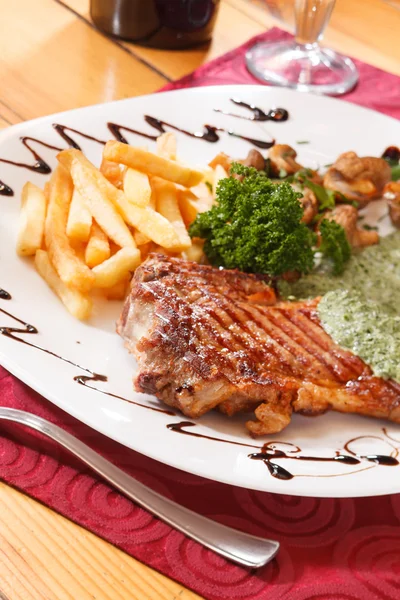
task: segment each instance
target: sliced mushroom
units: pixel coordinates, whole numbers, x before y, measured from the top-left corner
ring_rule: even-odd
[[[302,165],[296,162],[297,153],[293,148],[288,145],[284,144],[275,144],[269,151],[269,157],[274,174],[278,175],[281,170],[284,170],[288,175],[293,174],[302,169],[304,169]]]
[[[332,211],[328,211],[324,214],[324,218],[336,222],[343,227],[350,245],[355,248],[359,247],[363,247],[379,243],[379,234],[375,231],[364,230],[357,227],[358,211],[354,206],[343,204],[341,205],[337,205]]]
[[[302,205],[304,212],[301,222],[306,224],[310,224],[318,213],[319,206],[318,201],[313,191],[306,187],[303,189],[295,183],[291,183],[292,187],[298,192],[302,193],[303,195],[299,200]]]
[[[255,149],[251,149],[248,153],[247,157],[242,160],[237,161],[245,166],[252,167],[260,171],[265,170],[266,165],[266,161],[262,155],[259,151]]]
[[[390,182],[385,185],[384,192],[384,198],[388,200],[389,214],[392,222],[394,226],[400,228],[400,182]]]
[[[340,155],[336,161],[328,170],[324,177],[323,183],[326,188],[340,192],[345,195],[348,199],[357,201],[360,207],[364,206],[373,199],[381,197],[385,184],[389,182],[391,177],[391,169],[387,162],[383,158],[370,157],[360,157],[354,152],[347,152]]]

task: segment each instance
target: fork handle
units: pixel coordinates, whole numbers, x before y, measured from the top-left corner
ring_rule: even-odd
[[[0,420],[13,421],[38,431],[55,441],[68,450],[104,479],[132,500],[159,518],[184,534],[220,555],[234,562],[246,567],[257,568],[266,564],[274,558],[280,548],[277,541],[260,538],[228,527],[211,520],[190,510],[159,494],[133,478],[97,453],[81,441],[59,427],[31,413],[10,408],[0,407]]]

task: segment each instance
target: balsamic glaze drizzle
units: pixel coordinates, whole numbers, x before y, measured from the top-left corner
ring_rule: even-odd
[[[128,127],[116,124],[117,123],[109,122],[108,121],[107,126],[111,133],[117,141],[128,144],[128,140],[122,135],[121,130],[127,131],[134,134],[144,137],[153,141],[157,141],[156,140],[158,136],[149,134],[132,129]]]
[[[135,401],[96,387],[88,384],[88,382],[93,381],[107,381],[107,376],[104,380],[102,375],[94,377],[81,375],[79,376],[75,376],[74,380],[78,383],[93,390],[114,398],[119,399],[134,405],[156,412],[162,413],[171,416],[176,416],[176,413],[170,410],[142,404]]]
[[[8,327],[0,326],[0,334],[12,339],[22,344],[27,345],[74,366],[90,374],[91,377],[95,376],[98,377],[106,377],[97,374],[90,370],[76,363],[57,354],[52,351],[42,347],[15,335],[16,334],[38,334],[39,332],[36,327],[20,319],[2,308],[0,308],[0,313],[4,314],[24,327]]]
[[[193,138],[205,140],[206,141],[212,143],[219,141],[220,137],[217,132],[224,132],[233,137],[239,138],[249,142],[255,146],[262,149],[267,149],[271,147],[275,144],[275,140],[265,141],[237,134],[232,130],[205,124],[203,132],[191,132],[175,126],[171,124],[145,114],[145,121],[161,133],[168,131],[164,128],[166,127],[171,128]],[[156,136],[151,139],[157,139],[157,136]]]
[[[30,143],[34,142],[52,150],[61,151],[62,149],[58,147],[44,142],[35,138],[25,136],[20,138],[21,143],[27,148],[32,155],[35,160],[34,164],[23,163],[10,160],[2,158],[0,158],[0,162],[11,165],[28,169],[29,170],[43,174],[47,174],[51,173],[51,168],[35,150],[31,147]]]
[[[66,142],[69,146],[78,150],[81,150],[81,148],[74,139],[69,136],[65,131],[69,131],[87,139],[105,145],[106,142],[90,135],[82,132],[73,128],[59,124],[53,124],[54,129]]]
[[[244,140],[261,149],[267,149],[275,145],[275,140],[266,141],[238,134],[232,130],[205,124],[202,132],[193,132],[186,130],[152,116],[145,115],[143,120],[160,133],[166,132],[166,128],[175,130],[193,138],[201,139],[210,143],[215,143],[220,139],[219,132],[224,132],[231,136]],[[27,148],[34,158],[33,164],[14,161],[0,157],[0,163],[8,164],[43,174],[51,174],[51,168],[39,154],[31,146],[31,142],[52,150],[59,151],[63,149],[34,138],[25,136],[21,138],[22,144]],[[231,99],[234,103],[249,109],[254,113],[249,120],[258,121],[265,121],[270,120],[278,122],[287,120],[289,112],[282,108],[272,109],[267,113],[251,104],[248,104],[237,99]],[[72,133],[94,142],[105,145],[106,141],[64,125],[56,123],[52,126],[60,137],[71,147],[80,150],[80,146],[70,134]],[[154,141],[159,136],[137,130],[108,121],[107,126],[112,135],[119,141],[123,143],[129,143],[121,131],[126,131]],[[0,180],[0,196],[13,196],[15,192],[5,183]],[[231,115],[241,118],[247,118],[240,115]]]
[[[266,113],[261,109],[252,104],[247,103],[233,97],[230,101],[237,105],[248,109],[254,113],[250,116],[241,115],[236,113],[233,113],[219,109],[213,109],[217,112],[222,114],[239,118],[252,121],[256,121],[263,122],[267,121],[284,122],[289,118],[289,114],[287,110],[283,108],[275,108]]]
[[[377,455],[373,454],[369,455],[360,455],[351,450],[350,445],[354,442],[361,439],[370,438],[374,438],[380,440],[381,438],[377,436],[358,436],[350,440],[344,445],[344,449],[352,455],[357,457],[362,460],[366,460],[370,462],[373,462],[379,465],[390,466],[395,466],[399,464],[398,458],[388,455]],[[398,453],[396,448],[390,444],[395,451],[397,456]],[[388,438],[387,434],[385,434]]]
[[[0,312],[11,318],[22,327],[8,327],[0,326],[0,334],[50,355],[79,369],[88,374],[86,375],[78,375],[73,378],[78,384],[83,385],[104,394],[152,411],[160,412],[171,416],[175,416],[175,412],[139,403],[129,399],[95,387],[87,384],[94,381],[108,382],[107,376],[95,372],[59,355],[52,351],[19,337],[14,334],[39,334],[38,329],[34,326],[20,319],[2,308],[0,308]],[[12,295],[0,288],[0,299],[10,300]]]
[[[397,466],[399,462],[396,457],[387,455],[359,455],[350,449],[350,445],[359,439],[375,437],[373,436],[361,436],[351,439],[345,444],[344,449],[350,454],[344,454],[337,451],[334,456],[328,457],[309,456],[299,454],[302,450],[297,446],[287,442],[272,441],[268,442],[261,447],[253,445],[236,442],[221,438],[201,434],[187,430],[188,427],[192,427],[197,424],[189,421],[183,421],[178,423],[168,424],[167,428],[172,431],[183,434],[225,443],[247,447],[256,448],[260,451],[248,455],[250,459],[262,461],[266,466],[273,477],[283,480],[289,480],[296,476],[273,460],[276,459],[289,459],[302,461],[323,462],[335,462],[348,465],[355,465],[359,464],[364,460],[383,466]],[[285,452],[276,448],[278,444],[281,446],[288,446],[290,449]],[[393,447],[396,452],[397,456],[397,450]]]
[[[397,439],[390,435],[388,432],[386,427],[385,426],[382,430],[385,436],[386,437],[393,442],[400,444],[400,439]]]
[[[220,438],[197,433],[192,431],[187,431],[186,428],[195,426],[197,424],[189,421],[184,421],[176,423],[168,424],[166,426],[169,430],[186,435],[199,438],[208,439],[213,441],[229,443],[229,444],[234,445],[245,447],[254,448],[259,448],[259,446],[227,440]]]
[[[38,153],[38,152],[33,149],[30,144],[34,142],[52,150],[61,151],[62,149],[53,145],[44,142],[35,138],[25,136],[20,138],[21,143],[27,148],[32,155],[35,161],[33,164],[19,162],[6,159],[0,157],[0,163],[3,163],[27,169],[42,174],[47,174],[51,173],[51,168]],[[1,181],[0,182],[0,195],[9,196],[13,196],[14,194],[13,190],[8,185]]]
[[[11,197],[14,196],[14,191],[6,184],[2,181],[0,179],[0,195],[7,196]]]

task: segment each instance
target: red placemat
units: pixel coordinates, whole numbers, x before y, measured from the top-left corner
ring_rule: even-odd
[[[259,80],[253,77],[246,68],[244,57],[246,50],[259,41],[282,41],[292,38],[290,34],[277,28],[272,28],[267,32],[253,38],[240,47],[197,69],[194,73],[190,74],[175,82],[169,83],[161,91],[191,87],[233,84],[260,84]],[[347,101],[373,109],[396,118],[400,118],[400,77],[394,75],[372,66],[359,60],[353,59],[359,71],[359,81],[356,87],[350,92],[340,97]]]
[[[43,442],[39,435],[15,438],[18,428],[14,426],[0,440],[0,478],[121,548],[131,555],[211,600],[279,600],[395,600],[400,598],[400,495],[360,499],[325,499],[303,498],[255,492],[206,480],[160,464],[113,442],[77,421],[44,399],[0,367],[0,404],[35,413],[63,427],[143,482],[176,501],[227,525],[258,535],[278,539],[281,543],[280,553],[273,563],[257,571],[251,571],[231,564],[170,528],[104,484],[50,442]],[[257,82],[245,69],[244,50],[259,39],[283,39],[289,35],[277,29],[273,29],[178,81],[168,85],[165,89],[205,85]],[[344,98],[400,118],[400,78],[357,61],[361,81],[356,89]]]

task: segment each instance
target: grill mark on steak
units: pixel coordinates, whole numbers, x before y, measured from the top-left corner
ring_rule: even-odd
[[[315,364],[315,360],[319,361],[320,366],[314,369],[321,378],[324,374],[328,380],[336,379],[341,379],[336,371],[334,361],[329,353],[311,338],[306,336],[302,330],[282,311],[278,312],[271,310],[269,314],[269,320],[284,331],[296,344],[296,351],[301,353],[303,351],[307,352],[307,357],[311,365]]]
[[[317,367],[315,358],[308,353],[294,338],[289,336],[293,331],[292,326],[289,331],[284,331],[280,318],[273,321],[270,313],[267,315],[258,307],[251,306],[246,309],[256,325],[259,325],[259,329],[268,333],[274,341],[278,358],[286,363],[291,370],[294,376],[300,376],[304,371],[304,366],[313,367],[313,371],[318,373],[319,377],[322,371],[328,379],[332,379],[332,374],[319,362]],[[296,362],[300,363],[296,369]]]
[[[277,368],[279,367],[278,358],[277,354],[273,352],[272,344],[269,349],[256,346],[251,336],[251,330],[247,325],[240,320],[240,312],[236,307],[236,313],[232,307],[230,311],[228,306],[222,306],[225,299],[219,301],[217,306],[219,314],[214,310],[210,310],[205,304],[205,310],[220,322],[221,327],[229,326],[229,331],[225,330],[227,334],[236,340],[238,349],[252,351],[253,360],[267,360]]]
[[[309,337],[313,341],[332,357],[332,361],[336,361],[335,366],[336,366],[335,373],[339,381],[342,382],[347,378],[358,376],[365,370],[371,371],[363,361],[348,351],[341,348],[335,344],[330,336],[323,329],[318,318],[314,319],[314,314],[317,315],[316,308],[316,304],[311,311],[308,307],[303,307],[297,312],[284,309],[283,314],[302,332],[305,337]],[[340,369],[341,375],[338,373]]]
[[[319,333],[322,327],[318,324],[318,331],[314,322],[306,315],[294,313],[293,311],[283,309],[281,311],[282,317],[290,323],[291,331],[291,335],[299,335],[302,344],[312,344],[315,348],[315,358],[320,361],[324,362],[330,370],[331,375],[337,382],[342,383],[353,377],[358,377],[366,367],[364,363],[358,361],[356,366],[351,356],[349,357],[347,351],[343,351],[339,348],[332,349],[332,341],[329,337],[329,346]],[[273,316],[276,313],[272,311]]]

